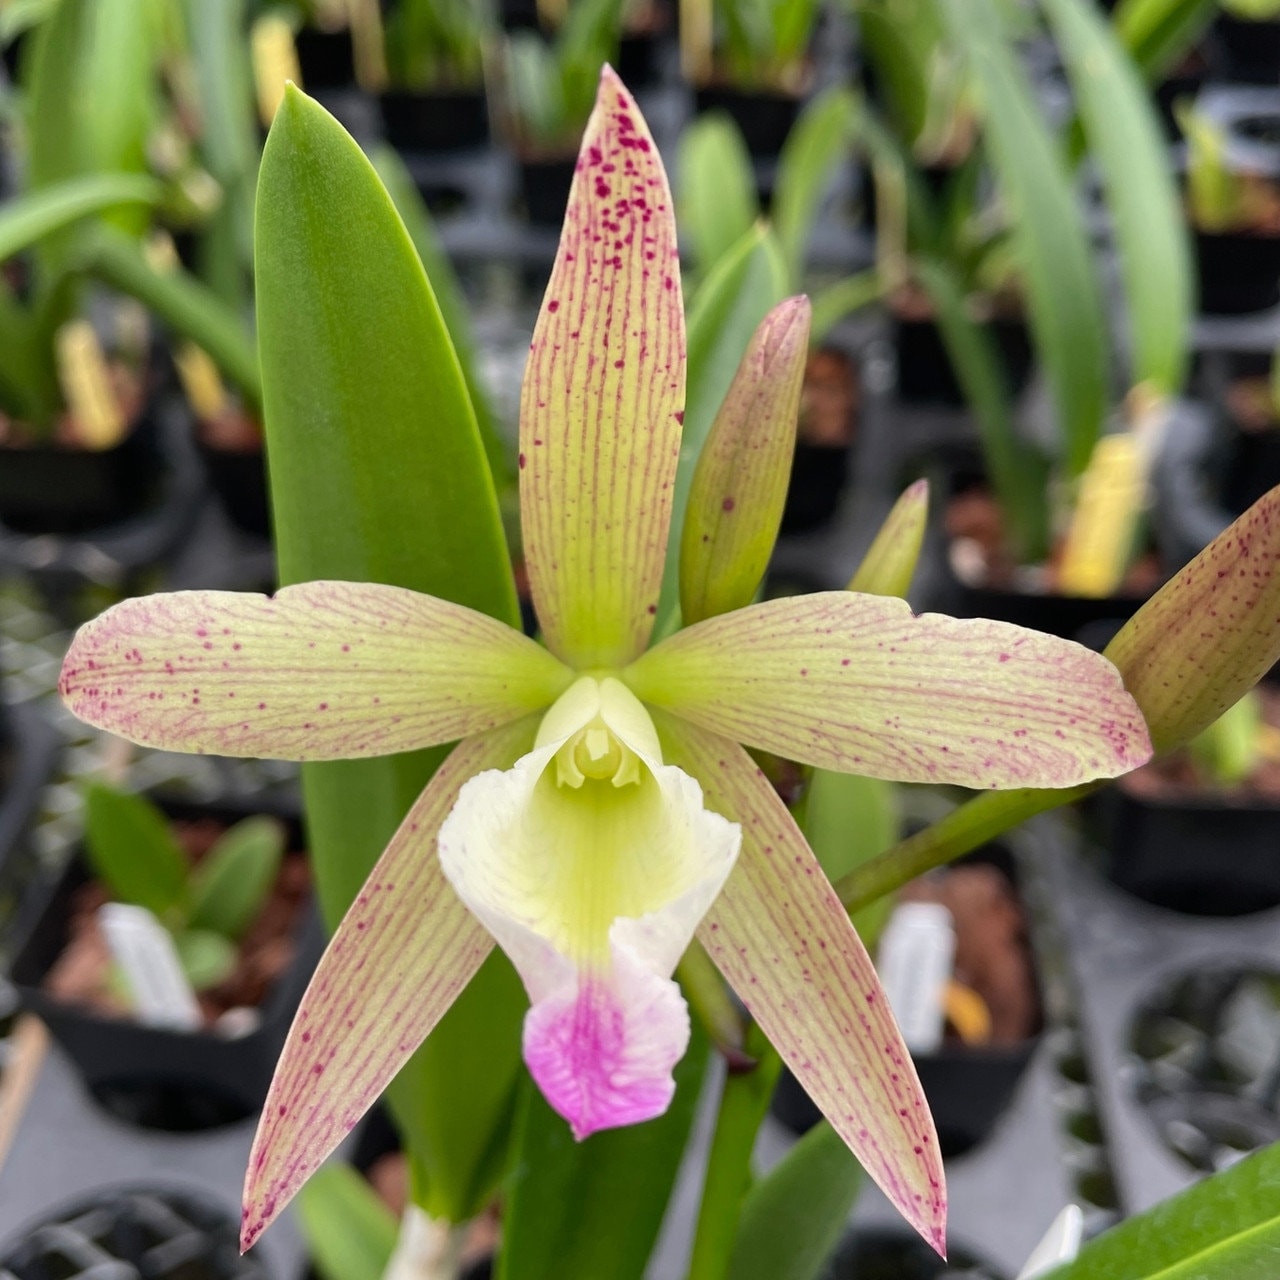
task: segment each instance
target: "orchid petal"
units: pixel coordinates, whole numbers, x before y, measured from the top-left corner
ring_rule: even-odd
[[[1241,698],[1280,657],[1280,487],[1263,496],[1152,597],[1120,631],[1105,652],[1121,671],[1127,686],[1145,715],[1158,753],[1185,744]]]
[[[650,632],[661,582],[684,407],[685,333],[675,226],[667,178],[645,122],[615,73],[605,66],[577,165],[558,254],[532,341],[521,397],[519,464],[524,543],[533,599],[550,650],[578,668],[621,666],[642,650]]]
[[[529,719],[463,742],[452,752],[407,815],[333,937],[302,1000],[276,1070],[251,1152],[244,1190],[241,1244],[247,1250],[371,1105],[452,1004],[490,952],[493,941],[448,886],[435,853],[437,834],[463,783],[479,769],[510,764],[530,743],[535,725]]]
[[[815,766],[901,781],[948,783],[980,788],[1023,786],[1067,787],[1091,778],[1117,776],[1148,760],[1151,747],[1142,717],[1110,662],[1076,644],[1002,622],[913,613],[902,599],[832,592],[766,602],[689,627],[648,652],[624,674],[637,696],[725,737]]]
[[[670,1072],[687,1047],[690,1018],[670,975],[732,867],[740,841],[737,828],[704,808],[696,781],[662,762],[649,715],[617,680],[580,679],[548,715],[536,749],[505,772],[488,771],[468,781],[440,832],[439,849],[445,876],[515,964],[532,1001],[524,1032],[525,1061],[544,1094],[580,1139],[600,1129],[646,1120],[665,1111],[675,1087]]]
[[[208,591],[179,592],[126,600],[79,629],[65,660],[60,681],[61,695],[78,718],[148,747],[305,761],[385,755],[447,742],[501,725],[547,705],[571,682],[570,672],[537,644],[487,615],[435,598],[392,586],[332,581],[285,587],[274,596]]]
[[[750,604],[762,580],[780,527],[790,472],[808,346],[811,310],[807,297],[789,298],[770,311],[753,335],[713,425],[694,472],[682,536],[680,568],[681,611],[686,625]]]
[[[898,499],[873,540],[848,586],[849,591],[875,595],[905,597],[910,587],[921,551],[927,523],[929,490],[927,480],[921,479],[911,484]]]
[[[699,939],[793,1073],[866,1169],[912,1226],[941,1253],[943,1249],[946,1207],[944,1176],[935,1132],[926,1099],[867,952],[793,819],[760,771],[737,745],[659,712],[657,722],[669,759],[697,773],[709,804],[741,825],[744,843],[736,868],[698,930]]]

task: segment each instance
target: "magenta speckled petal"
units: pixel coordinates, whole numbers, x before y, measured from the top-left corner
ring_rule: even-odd
[[[944,1246],[946,1199],[942,1162],[928,1105],[868,954],[797,826],[764,776],[739,746],[660,713],[656,718],[667,758],[684,768],[695,770],[710,805],[742,827],[742,850],[736,867],[698,930],[698,938],[794,1074],[865,1168],[911,1225],[941,1253]]]
[[[479,770],[509,763],[531,744],[535,726],[531,719],[461,743],[446,760],[401,825],[333,937],[304,996],[276,1070],[251,1152],[244,1192],[241,1242],[247,1250],[371,1105],[452,1004],[491,950],[493,940],[463,905],[442,875],[435,848],[439,828],[464,782]]]
[[[1147,761],[1152,749],[1143,718],[1112,663],[1079,645],[1002,622],[913,613],[904,600],[844,592],[829,592],[766,602],[703,622],[678,633],[645,654],[624,675],[639,698],[731,740],[820,767],[901,781],[945,783],[974,787],[1068,787],[1093,778],[1118,776]]]
[[[507,723],[551,703],[573,679],[565,667],[531,640],[484,614],[425,595],[385,585],[319,581],[284,588],[274,596],[197,590],[124,600],[79,630],[64,661],[59,691],[77,717],[143,745],[171,750],[304,761],[385,755],[447,742]]]
[[[675,222],[667,178],[645,121],[616,75],[606,66],[582,144],[557,257],[531,344],[520,408],[520,488],[524,543],[534,603],[549,648],[579,669],[618,667],[642,651],[651,629],[661,582],[683,418],[685,387],[685,332]]]

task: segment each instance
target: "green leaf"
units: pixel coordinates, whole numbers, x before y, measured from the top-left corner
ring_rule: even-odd
[[[830,1125],[823,1121],[802,1137],[767,1175],[753,1184],[744,1201],[727,1273],[727,1280],[815,1280],[844,1231],[863,1180],[862,1167]]]
[[[514,479],[512,446],[503,439],[497,414],[480,372],[478,353],[462,288],[452,265],[440,242],[429,212],[411,176],[395,151],[383,145],[371,154],[375,169],[395,204],[417,251],[438,304],[446,328],[450,335],[476,416],[490,471],[496,483],[507,484]]]
[[[255,920],[276,879],[285,850],[287,836],[283,824],[276,819],[260,815],[242,820],[226,831],[195,869],[191,877],[190,923],[193,927],[211,930],[230,939],[238,939]]]
[[[278,561],[283,583],[329,578],[389,583],[448,598],[516,624],[519,615],[493,488],[464,380],[424,269],[392,202],[359,148],[326,111],[291,88],[274,122],[261,165],[256,227],[258,324]],[[497,1175],[497,1151],[518,1075],[523,992],[508,963],[496,955],[484,967],[389,1091],[415,1170],[415,1196],[433,1216],[462,1220],[481,1209]],[[385,759],[305,765],[303,779],[312,858],[325,917],[333,928],[444,753],[440,749]]]
[[[132,203],[154,204],[160,193],[160,185],[145,176],[120,174],[92,174],[72,178],[13,200],[0,209],[0,262],[24,250],[45,236],[62,229],[81,219],[118,205]]]
[[[1280,1205],[1275,1194],[1280,1181],[1280,1147],[1279,1143],[1252,1155],[1106,1232],[1084,1246],[1074,1261],[1049,1272],[1042,1280],[1274,1280],[1277,1259],[1280,1254]]]
[[[232,310],[210,289],[180,267],[168,272],[156,271],[137,242],[113,228],[102,226],[87,232],[76,249],[76,261],[93,276],[142,302],[176,332],[198,344],[242,393],[251,409],[257,410],[263,399],[258,362],[246,321]]]
[[[760,215],[753,165],[740,129],[728,114],[714,110],[691,121],[681,136],[678,155],[678,221],[685,253],[699,274],[709,271],[747,234]]]
[[[310,1258],[322,1280],[381,1280],[398,1241],[398,1225],[394,1215],[359,1172],[342,1162],[332,1161],[319,1169],[299,1192],[295,1202],[300,1226]]]
[[[664,577],[655,631],[658,637],[673,626],[678,608],[678,576],[684,517],[696,462],[750,340],[761,320],[787,293],[786,269],[776,239],[767,227],[758,223],[710,272],[687,305],[687,368],[685,416]]]
[[[1118,36],[1140,71],[1149,83],[1157,83],[1182,60],[1208,27],[1219,8],[1215,0],[1120,0],[1113,13],[1112,20]]]
[[[497,1280],[639,1280],[644,1275],[689,1136],[707,1058],[707,1045],[696,1028],[690,1048],[674,1071],[678,1090],[666,1114],[644,1124],[601,1132],[577,1144],[564,1120],[554,1113],[530,1081],[523,1090],[510,1192],[505,1217]]]
[[[1193,291],[1190,253],[1179,193],[1168,158],[1168,147],[1149,95],[1134,66],[1092,0],[1040,0],[1056,35],[1085,129],[1089,151],[1097,161],[1106,190],[1127,300],[1126,312],[1132,333],[1133,381],[1150,383],[1163,394],[1179,391],[1186,371]]]
[[[833,327],[846,317],[878,300],[883,290],[880,273],[873,268],[840,280],[817,291],[813,296],[813,311],[811,341],[815,347],[819,346]]]
[[[162,919],[185,907],[189,866],[187,857],[171,833],[167,818],[144,797],[126,793],[92,781],[85,790],[85,842],[91,868],[119,901],[145,907]]]
[[[842,85],[835,85],[814,97],[803,109],[781,150],[771,209],[774,227],[789,274],[792,288],[799,288],[808,246],[819,208],[839,164],[846,160],[858,114],[856,95]]]
[[[238,962],[238,953],[235,943],[221,933],[205,929],[183,929],[174,934],[174,943],[181,966],[193,990],[199,992],[213,987],[226,980],[234,971]]]
[[[916,274],[932,300],[946,351],[974,415],[986,465],[1013,549],[1020,563],[1035,563],[1047,554],[1049,541],[1049,515],[1044,462],[1019,437],[1013,419],[1010,394],[998,347],[989,332],[974,322],[966,311],[960,285],[953,272],[943,263],[920,257],[913,266]]]
[[[953,39],[967,57],[973,89],[982,106],[985,135],[1006,211],[1027,302],[1030,322],[1055,402],[1062,435],[1062,454],[1070,476],[1083,473],[1099,434],[1107,404],[1108,354],[1107,322],[1091,248],[1077,195],[1059,144],[1047,128],[1025,76],[1004,33],[996,0],[944,0],[943,9]]]

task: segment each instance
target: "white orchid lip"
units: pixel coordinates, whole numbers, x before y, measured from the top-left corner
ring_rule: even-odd
[[[584,676],[568,689],[545,716],[535,749],[509,769],[483,772],[465,784],[438,837],[442,870],[462,900],[492,934],[517,968],[532,1002],[523,1033],[526,1063],[551,1105],[567,1119],[579,1140],[596,1131],[653,1117],[665,1111],[675,1087],[670,1073],[687,1048],[690,1018],[671,973],[733,867],[742,840],[739,826],[704,808],[699,784],[676,767],[664,764],[653,722],[639,701],[614,677]]]

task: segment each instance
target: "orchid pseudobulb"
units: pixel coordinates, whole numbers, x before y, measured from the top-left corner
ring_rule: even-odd
[[[1128,771],[1150,755],[1146,727],[1113,666],[1083,648],[1005,624],[913,615],[903,601],[841,592],[770,602],[709,617],[649,648],[661,582],[683,418],[685,337],[676,237],[667,180],[646,125],[615,75],[606,69],[578,163],[559,252],[531,346],[521,405],[519,464],[524,545],[544,646],[458,605],[386,586],[319,581],[260,596],[198,591],[126,600],[80,631],[65,662],[61,692],[77,715],[140,743],[172,749],[310,760],[365,756],[460,741],[410,811],[332,940],[299,1010],[265,1108],[246,1181],[243,1244],[250,1245],[370,1105],[462,990],[496,941],[514,963],[530,996],[523,1052],[538,1085],[579,1136],[660,1114],[672,1097],[671,1069],[688,1043],[688,1014],[671,972],[695,933],[815,1101],[909,1221],[940,1249],[946,1215],[942,1168],[928,1108],[867,954],[789,814],[739,743],[827,769],[972,787],[1061,786]]]

